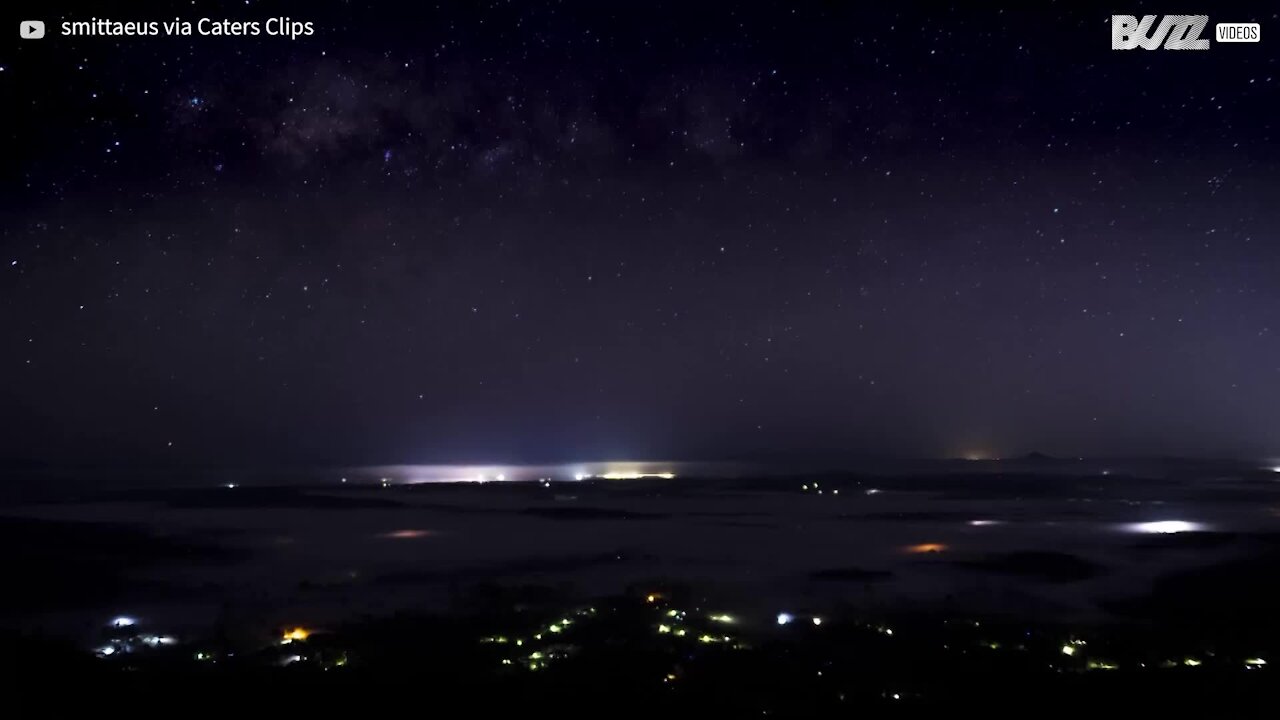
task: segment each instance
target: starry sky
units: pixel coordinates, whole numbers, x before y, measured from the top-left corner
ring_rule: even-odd
[[[616,458],[697,459],[1007,456],[1036,450],[1059,455],[1202,455],[1256,457],[1280,454],[1280,77],[1276,7],[1265,3],[996,3],[678,2],[54,2],[0,10],[0,249],[0,460],[10,463],[193,464],[560,461]],[[1204,11],[1217,21],[1261,22],[1263,42],[1194,52],[1110,50],[1110,14]],[[312,37],[56,37],[61,19],[279,18],[313,22]],[[47,21],[45,40],[18,40],[19,19]]]

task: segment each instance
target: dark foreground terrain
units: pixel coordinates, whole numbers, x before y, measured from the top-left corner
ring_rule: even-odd
[[[876,715],[1140,713],[1213,717],[1259,714],[1279,701],[1273,663],[1280,662],[1278,488],[1272,473],[1246,472],[1121,478],[1111,474],[839,477],[718,481],[661,480],[418,485],[385,483],[257,487],[226,483],[210,487],[27,496],[7,503],[0,531],[7,552],[6,591],[0,598],[0,670],[22,717],[100,714],[257,716],[265,712],[328,717],[374,713],[762,717]]]
[[[1144,713],[1224,715],[1273,707],[1280,694],[1269,659],[1278,646],[1277,624],[1264,619],[1249,627],[1231,619],[1200,626],[1179,619],[1076,628],[994,619],[920,615],[868,617],[852,610],[823,615],[798,610],[765,617],[704,606],[691,589],[649,585],[622,595],[569,606],[550,588],[477,586],[451,612],[356,620],[330,628],[282,627],[269,636],[227,623],[200,637],[177,639],[132,618],[113,618],[92,651],[31,634],[9,633],[3,641],[3,671],[18,699],[37,715],[126,705],[134,715],[285,712],[322,716],[412,709],[424,713],[568,715],[759,717],[965,713],[1047,715],[1110,712],[1137,707]]]

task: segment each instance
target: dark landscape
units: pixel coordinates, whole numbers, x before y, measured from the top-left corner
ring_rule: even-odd
[[[957,703],[1013,712],[1027,703],[1094,703],[1142,691],[1151,708],[1244,707],[1274,699],[1268,661],[1280,656],[1280,624],[1272,610],[1280,592],[1280,488],[1271,469],[1219,462],[1207,478],[1200,463],[1147,462],[1145,475],[1090,471],[1091,464],[1072,461],[1041,475],[957,461],[935,465],[935,473],[783,475],[442,483],[408,483],[403,477],[349,477],[297,484],[119,489],[5,506],[0,527],[14,585],[40,591],[6,594],[3,609],[7,672],[37,680],[49,671],[73,672],[84,682],[174,701],[218,686],[218,707],[230,708],[271,687],[294,709],[394,707],[427,686],[435,699],[499,711],[541,705],[575,713],[620,697],[634,713],[718,711],[733,713],[938,712]]]

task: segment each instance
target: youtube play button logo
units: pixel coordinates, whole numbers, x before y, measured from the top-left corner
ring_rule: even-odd
[[[22,39],[42,39],[45,35],[45,23],[42,21],[29,20],[20,22],[20,35]]]

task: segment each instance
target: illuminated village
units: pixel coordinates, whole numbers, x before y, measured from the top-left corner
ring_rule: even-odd
[[[787,608],[765,615],[703,604],[686,588],[657,586],[556,610],[519,587],[496,592],[469,614],[450,617],[406,614],[327,628],[303,624],[284,625],[253,643],[234,645],[199,636],[181,637],[151,629],[143,618],[116,616],[102,629],[106,641],[94,649],[102,677],[137,678],[136,670],[148,670],[181,684],[257,676],[321,689],[343,678],[396,691],[407,677],[441,696],[484,689],[514,704],[535,697],[572,707],[581,693],[594,698],[607,691],[649,709],[702,708],[763,712],[784,708],[829,711],[855,703],[866,709],[930,709],[988,692],[993,708],[1025,699],[1034,693],[1079,693],[1081,698],[1106,697],[1114,678],[1194,693],[1225,683],[1243,692],[1262,692],[1270,683],[1269,651],[1258,642],[1127,628],[1037,626],[993,618],[862,617],[849,611]]]

